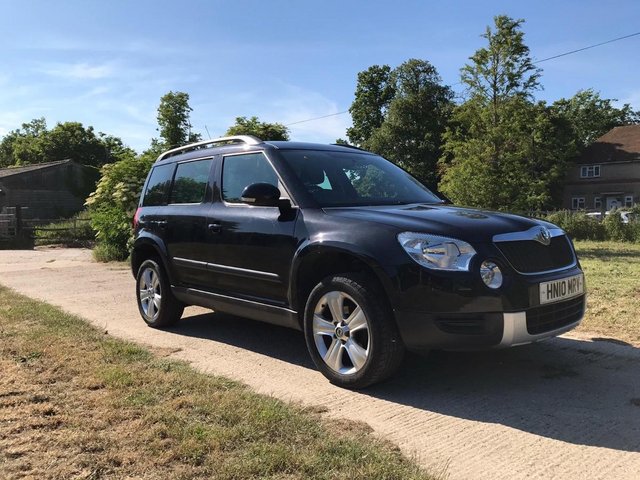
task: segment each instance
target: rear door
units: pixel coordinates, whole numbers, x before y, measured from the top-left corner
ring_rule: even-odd
[[[141,228],[159,238],[161,242],[166,242],[166,229],[167,223],[166,210],[166,206],[174,171],[175,164],[161,164],[163,165],[154,166],[148,179],[141,204],[142,210],[139,219],[139,224]]]
[[[210,213],[212,196],[211,182],[214,163],[214,159],[211,157],[181,162],[177,164],[165,211],[167,224],[165,238],[170,260],[174,268],[176,283],[183,286],[204,287],[209,282],[206,263],[208,244],[208,237],[207,220]]]
[[[269,160],[262,152],[229,155],[222,158],[221,185],[216,191],[212,210],[208,223],[212,248],[208,250],[209,267],[212,272],[215,290],[235,296],[252,299],[278,305],[286,305],[290,266],[297,244],[293,233],[298,212],[296,207],[282,211],[277,207],[250,206],[239,201],[244,188],[253,183],[263,182],[273,184],[281,190],[281,198],[289,198],[286,188]]]

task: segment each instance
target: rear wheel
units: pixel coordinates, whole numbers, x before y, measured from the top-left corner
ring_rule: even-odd
[[[184,310],[184,305],[174,297],[171,291],[170,285],[163,268],[154,259],[150,259],[143,262],[138,270],[136,294],[139,311],[144,321],[150,326],[156,328],[174,325],[181,317]]]
[[[321,372],[334,384],[348,388],[362,388],[385,379],[395,372],[402,361],[404,349],[390,310],[384,300],[378,293],[374,283],[366,277],[356,274],[341,274],[326,278],[311,291],[305,310],[304,327],[307,346],[314,362]]]

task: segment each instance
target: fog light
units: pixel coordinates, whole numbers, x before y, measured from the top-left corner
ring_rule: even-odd
[[[483,281],[489,288],[496,289],[500,287],[503,282],[503,278],[502,273],[500,269],[496,263],[487,260],[482,263],[480,269],[480,274]]]

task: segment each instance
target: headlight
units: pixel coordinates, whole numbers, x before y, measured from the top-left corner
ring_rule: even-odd
[[[489,288],[495,289],[499,288],[502,284],[503,280],[503,276],[501,271],[498,265],[490,260],[485,260],[481,265],[480,270],[480,274],[483,281]]]
[[[430,269],[452,271],[469,271],[469,265],[472,258],[476,253],[471,245],[463,241],[456,239],[434,235],[410,232],[403,232],[398,235],[398,240],[401,245],[414,261]]]

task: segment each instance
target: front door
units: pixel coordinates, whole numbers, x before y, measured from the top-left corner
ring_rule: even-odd
[[[606,210],[609,211],[615,208],[619,208],[623,205],[622,203],[622,199],[619,197],[607,197],[606,202]]]
[[[294,235],[295,222],[298,215],[298,208],[282,209],[275,207],[250,206],[241,202],[240,197],[244,188],[252,183],[265,182],[279,187],[282,197],[288,198],[284,187],[270,162],[262,152],[226,156],[222,161],[221,187],[217,193],[208,223],[213,248],[209,248],[209,268],[213,273],[214,288],[217,292],[283,306],[287,305],[287,294],[291,262],[297,245]]]

